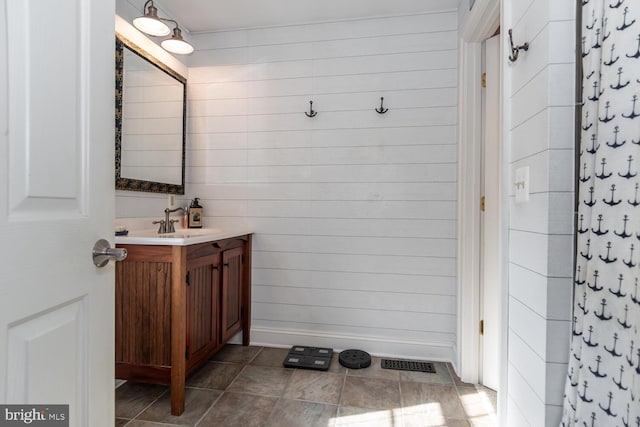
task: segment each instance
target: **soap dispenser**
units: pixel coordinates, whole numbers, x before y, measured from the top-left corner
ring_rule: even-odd
[[[189,208],[188,227],[191,228],[203,228],[203,209],[199,202],[199,198],[194,198],[191,203]]]

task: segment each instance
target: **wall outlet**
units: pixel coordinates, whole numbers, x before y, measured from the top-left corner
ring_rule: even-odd
[[[168,198],[168,207],[169,209],[173,209],[175,206],[175,195],[169,195]]]

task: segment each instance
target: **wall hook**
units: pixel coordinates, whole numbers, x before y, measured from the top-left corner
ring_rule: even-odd
[[[381,97],[381,104],[379,109],[375,109],[376,112],[380,114],[383,114],[387,112],[388,110],[388,108],[384,108],[383,105],[383,103],[384,97]]]
[[[317,115],[317,111],[314,111],[312,105],[313,105],[313,101],[309,101],[310,105],[310,109],[309,112],[305,112],[305,115],[308,117],[314,117]]]
[[[521,45],[515,46],[514,46],[512,34],[512,29],[509,29],[508,34],[509,34],[509,38],[511,51],[511,55],[509,57],[510,62],[515,62],[518,58],[520,49],[521,50],[528,51],[529,47],[529,43],[525,43]]]

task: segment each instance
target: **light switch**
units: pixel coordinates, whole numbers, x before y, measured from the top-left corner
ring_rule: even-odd
[[[520,168],[515,171],[515,191],[516,203],[523,203],[529,201],[529,166]]]

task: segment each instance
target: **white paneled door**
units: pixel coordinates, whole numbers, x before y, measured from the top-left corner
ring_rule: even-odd
[[[98,239],[112,237],[114,214],[114,0],[0,0],[0,404],[70,404],[70,426],[104,426],[113,424],[114,263],[102,268],[94,267],[91,248]]]

